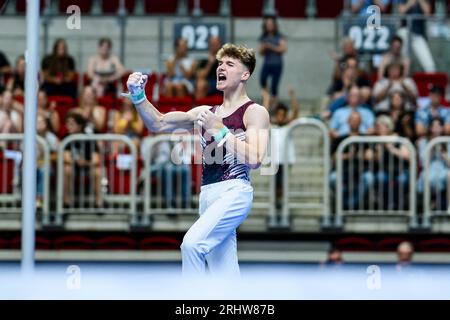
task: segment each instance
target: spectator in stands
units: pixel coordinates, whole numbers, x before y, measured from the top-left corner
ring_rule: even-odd
[[[176,96],[179,97],[194,94],[194,77],[197,63],[188,54],[188,45],[186,39],[180,37],[175,40],[174,47],[176,53],[166,61],[166,77],[163,91],[165,96],[172,97]]]
[[[212,36],[209,40],[209,47],[208,58],[199,62],[197,71],[196,76],[196,91],[195,95],[196,99],[200,99],[210,95],[221,94],[221,92],[216,89],[216,83],[217,79],[216,71],[218,67],[218,60],[216,59],[216,55],[218,51],[222,46],[220,38],[217,36]]]
[[[279,80],[280,82],[283,66],[283,62],[282,55],[287,51],[287,41],[284,35],[279,32],[277,21],[274,16],[267,16],[263,18],[262,34],[259,39],[259,52],[264,58],[262,69],[261,71],[260,84],[263,89],[267,88],[267,83],[269,78],[271,79],[270,92],[273,100],[271,104],[276,105],[277,103],[278,90]]]
[[[87,75],[90,81],[90,84],[95,90],[97,97],[101,97],[105,95],[111,94],[115,96],[117,93],[117,80],[121,79],[125,72],[125,69],[117,56],[111,53],[112,45],[111,39],[107,38],[101,38],[98,43],[98,50],[97,54],[89,58],[87,71]]]
[[[6,86],[8,90],[12,91],[14,96],[22,96],[24,95],[25,87],[25,59],[23,55],[22,55],[17,58],[15,69],[13,72],[12,76],[8,81]]]
[[[48,130],[49,130],[55,134],[59,133],[60,127],[60,117],[58,113],[55,109],[56,109],[56,104],[54,101],[49,103],[47,95],[45,91],[39,89],[38,96],[38,114],[43,116],[47,123]]]
[[[8,90],[4,90],[2,97],[2,103],[0,107],[0,132],[5,133],[19,133],[23,132],[23,111],[24,109],[22,104],[16,101],[14,101],[12,92]]]
[[[415,55],[419,61],[423,69],[427,72],[435,72],[436,70],[435,63],[427,42],[426,39],[426,17],[430,16],[431,12],[431,3],[427,0],[396,0],[398,12],[401,14],[410,15],[424,15],[424,18],[417,18],[411,21],[411,26],[407,24],[406,20],[403,21],[403,27],[399,29],[397,33],[402,39],[406,50],[408,47],[408,42],[409,32],[411,32],[411,41],[412,39],[411,47]]]
[[[263,101],[263,105],[271,113],[271,133],[272,145],[276,147],[275,154],[271,155],[273,161],[277,164],[278,168],[276,175],[276,205],[279,210],[281,208],[283,196],[283,173],[284,165],[288,163],[290,171],[290,168],[295,162],[295,154],[294,145],[290,143],[288,159],[284,158],[286,136],[289,124],[299,117],[299,104],[295,92],[291,86],[288,91],[291,101],[291,114],[289,114],[289,108],[285,105],[281,103],[277,104],[272,113],[270,109],[270,93],[265,89],[262,90]]]
[[[343,264],[342,251],[335,247],[331,247],[328,251],[326,260],[323,264],[323,266],[339,266]]]
[[[341,78],[333,82],[328,92],[332,101],[328,108],[329,110],[323,115],[327,118],[335,111],[340,108],[345,106],[347,103],[347,95],[351,86],[355,85],[360,88],[361,99],[361,103],[367,107],[370,107],[371,103],[371,86],[367,76],[358,66],[358,58],[350,56],[346,60],[344,69]]]
[[[335,63],[332,80],[332,82],[341,79],[342,73],[347,65],[346,61],[350,57],[358,58],[358,53],[354,46],[354,41],[350,38],[344,38],[342,42],[341,51],[343,52],[339,55],[333,51],[330,52],[330,56]]]
[[[404,66],[396,61],[387,66],[387,77],[378,80],[375,84],[373,91],[373,95],[375,102],[375,112],[388,111],[389,105],[389,97],[393,92],[398,91],[404,94],[406,99],[405,110],[408,111],[414,111],[418,94],[418,90],[413,79],[404,76]]]
[[[4,90],[6,85],[5,75],[5,74],[9,74],[12,70],[9,62],[7,58],[3,52],[1,50],[0,52],[0,90]]]
[[[100,133],[105,132],[107,124],[107,111],[105,107],[99,105],[97,99],[94,88],[90,86],[87,86],[83,89],[79,107],[76,108],[70,111],[75,112],[80,114],[86,119],[85,133]]]
[[[432,205],[438,210],[444,210],[449,208],[450,194],[450,144],[442,143],[435,146],[432,151],[429,166],[428,177],[431,190],[431,194],[435,201]],[[436,117],[431,120],[427,136],[417,142],[420,163],[419,164],[422,169],[417,184],[417,189],[419,193],[423,194],[424,190],[425,158],[427,145],[434,138],[442,136],[444,132],[444,123],[440,117]]]
[[[365,17],[369,16],[374,13],[370,11],[368,12],[367,10],[370,6],[375,5],[379,7],[380,9],[380,13],[384,13],[386,12],[391,1],[392,0],[351,0],[351,11],[353,14],[357,14],[363,17]]]
[[[406,99],[404,93],[400,91],[393,91],[390,95],[389,102],[389,106],[388,111],[380,112],[379,111],[378,115],[385,114],[391,117],[394,123],[394,133],[400,136],[408,138],[412,141],[415,141],[414,118],[414,112],[405,110]]]
[[[36,127],[38,135],[44,139],[49,147],[50,155],[50,160],[56,160],[56,155],[59,143],[59,141],[55,134],[51,132],[48,128],[47,123],[47,119],[43,115],[38,113]],[[37,195],[36,206],[38,209],[42,207],[44,190],[44,174],[45,170],[44,165],[44,150],[41,144],[39,142],[37,145],[37,171],[36,176],[37,184],[36,197]],[[54,173],[52,169],[53,167],[51,164],[48,169],[51,175]]]
[[[102,207],[101,186],[100,156],[97,144],[94,142],[87,142],[77,141],[70,144],[68,148],[64,152],[64,192],[63,199],[65,207],[73,207],[73,200],[71,192],[72,185],[75,185],[73,179],[82,176],[92,178],[94,175],[94,181],[90,180],[88,187],[94,185],[95,201],[95,206],[98,208]],[[66,118],[66,126],[68,131],[68,135],[77,134],[85,133],[86,120],[81,114],[73,112],[69,112]]]
[[[397,265],[396,267],[397,271],[401,271],[402,269],[411,265],[414,252],[414,248],[411,242],[407,241],[404,241],[399,244],[397,248]]]
[[[399,63],[403,65],[403,74],[405,77],[409,76],[410,64],[410,59],[402,53],[403,46],[403,42],[402,38],[398,36],[393,36],[390,43],[389,51],[383,55],[378,69],[378,79],[384,78],[386,75],[386,70],[387,66],[395,62]]]
[[[377,194],[379,198],[377,204],[382,206],[383,210],[393,210],[404,209],[408,201],[406,196],[408,188],[409,178],[409,169],[410,151],[404,144],[398,143],[378,143],[375,147],[374,153],[370,158],[375,159],[375,168],[377,172],[375,179],[378,191]],[[383,137],[396,136],[394,132],[394,122],[388,115],[380,115],[376,121],[376,134]]]
[[[343,203],[344,209],[356,209],[360,204],[360,200],[364,199],[367,191],[373,182],[373,176],[367,170],[367,161],[370,157],[369,152],[369,148],[367,144],[356,143],[350,145],[344,149],[342,154],[343,168],[342,178],[343,196]],[[337,175],[336,166],[337,157],[336,152],[341,142],[349,137],[356,136],[363,136],[360,132],[360,128],[362,124],[362,115],[353,109],[348,118],[349,133],[334,139],[331,146],[332,164],[332,169],[329,180],[331,189],[336,190]]]
[[[347,97],[347,101],[348,105],[344,107],[340,108],[333,113],[331,120],[330,127],[331,129],[330,134],[333,139],[346,135],[350,134],[350,127],[348,121],[350,115],[354,110],[361,114],[362,122],[359,128],[359,132],[363,134],[370,134],[373,132],[373,128],[375,120],[373,112],[367,108],[361,105],[361,92],[357,85],[353,85],[350,89]]]
[[[43,81],[42,88],[49,95],[54,95],[69,96],[76,100],[77,92],[77,84],[75,81],[75,60],[69,55],[67,45],[65,40],[60,38],[55,41],[53,48],[52,54],[48,55],[43,59],[42,64]]]
[[[181,199],[181,207],[185,207],[189,205],[191,182],[190,175],[190,167],[192,154],[191,149],[186,141],[178,142],[172,149],[169,142],[163,141],[156,144],[152,149],[151,159],[150,160],[152,164],[150,169],[152,177],[158,179],[161,186],[166,206],[179,208],[180,207],[177,203],[177,199]],[[181,197],[175,196],[174,192],[181,191]],[[143,150],[148,150],[147,146],[143,145]],[[182,186],[180,191],[178,186]]]
[[[144,130],[144,126],[143,122],[141,118],[138,114],[132,102],[128,99],[124,99],[122,105],[120,109],[114,113],[113,120],[113,128],[112,132],[116,134],[120,134],[125,135],[131,139],[132,139],[137,148],[139,148],[140,140]]]
[[[450,111],[448,108],[441,105],[442,98],[444,94],[444,90],[442,87],[434,85],[431,88],[429,92],[430,101],[429,105],[418,109],[415,113],[415,126],[417,137],[419,138],[423,137],[427,134],[429,126],[433,118],[440,118],[444,124],[444,134],[449,136],[450,132]]]

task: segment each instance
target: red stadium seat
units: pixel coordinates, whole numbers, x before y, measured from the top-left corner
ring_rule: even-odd
[[[4,156],[3,152],[0,152],[0,193],[3,194],[3,193],[10,194],[13,192],[13,185],[15,164],[13,159],[6,159]]]
[[[91,80],[88,75],[87,73],[83,73],[83,87],[90,85]]]
[[[423,97],[428,96],[430,87],[433,85],[437,85],[442,87],[445,89],[447,85],[448,81],[448,77],[446,73],[441,72],[433,73],[423,73],[414,73],[412,76],[418,88],[419,96]]]
[[[140,249],[147,250],[178,250],[181,244],[181,242],[177,239],[172,238],[163,236],[154,236],[143,239],[139,242]]]
[[[407,241],[407,239],[403,238],[387,238],[382,240],[377,243],[377,249],[380,251],[396,251],[399,244],[405,241]]]
[[[105,166],[106,178],[108,181],[108,193],[117,195],[118,194],[130,194],[131,178],[131,170],[127,170],[121,169],[117,167],[117,159],[118,155],[116,154],[105,157]],[[142,165],[141,161],[137,161],[137,176],[139,176],[142,169]],[[128,147],[120,154],[129,153]]]
[[[193,105],[193,99],[191,96],[179,97],[170,97],[160,96],[157,107],[160,112],[165,113],[173,111],[182,111],[186,112],[192,109]]]
[[[305,0],[299,0],[295,1],[287,0],[276,0],[275,5],[277,12],[280,17],[291,18],[304,18],[305,16],[305,6],[307,1]],[[327,4],[331,6],[331,2]]]
[[[14,100],[22,104],[24,104],[24,96],[19,95],[15,95],[17,96],[14,96]]]
[[[215,95],[207,96],[207,97],[196,100],[195,103],[197,106],[204,105],[214,106],[215,105],[221,105],[223,101],[223,95],[220,95],[219,94]]]
[[[0,249],[6,249],[8,246],[8,241],[4,239],[1,239],[0,237]]]
[[[55,240],[54,245],[55,249],[60,250],[86,250],[95,249],[95,242],[91,239],[84,236],[72,235],[68,236],[63,236]]]
[[[372,251],[376,248],[373,242],[369,240],[363,238],[355,237],[349,237],[341,239],[340,239],[335,242],[335,247],[342,251]]]
[[[102,238],[101,239],[97,241],[97,249],[110,250],[131,250],[136,249],[137,245],[137,242],[129,237],[121,236],[110,236]]]
[[[233,16],[238,17],[260,17],[262,16],[263,6],[263,0],[246,1],[238,0],[231,0],[231,12]]]
[[[434,239],[430,239],[422,241],[417,245],[417,250],[423,252],[450,252],[450,239],[444,238],[436,238]]]
[[[200,0],[200,8],[201,8],[204,15],[217,15],[219,12],[221,1],[222,0]],[[189,8],[189,12],[191,13],[194,7],[194,0],[189,0],[188,4]]]
[[[100,97],[97,99],[99,105],[105,107],[108,111],[112,109],[116,108],[116,98],[115,100],[114,96],[108,95],[106,96]]]
[[[178,0],[167,0],[163,1],[145,0],[145,12],[148,14],[175,14],[177,10]]]
[[[52,248],[52,244],[51,241],[43,237],[38,235],[35,240],[36,249],[41,250],[48,250]],[[22,237],[18,236],[13,238],[10,242],[9,247],[11,249],[21,249],[21,238]]]
[[[75,102],[71,97],[65,96],[48,96],[48,103],[55,102],[57,107],[73,108],[75,106]]]
[[[335,18],[339,16],[344,7],[344,1],[342,0],[335,1],[317,0],[316,3],[317,9],[317,13],[316,17],[319,18]],[[307,1],[304,1],[303,7],[304,5],[306,9],[306,7]]]
[[[58,4],[59,12],[62,14],[66,14],[68,6],[74,5],[78,6],[80,9],[81,13],[90,13],[90,12],[92,8],[93,0],[59,0],[59,6]]]
[[[103,13],[108,14],[113,14],[113,15],[117,14],[119,8],[120,2],[120,0],[109,0],[107,1],[102,1],[102,9]],[[136,0],[125,0],[125,6],[127,13],[133,13],[134,11],[135,4]]]
[[[25,14],[26,12],[26,4],[27,0],[17,0],[16,3],[16,12],[19,14]],[[40,0],[40,12],[42,13],[43,10],[45,6],[45,0]]]

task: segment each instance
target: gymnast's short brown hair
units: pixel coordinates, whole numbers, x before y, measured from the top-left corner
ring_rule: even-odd
[[[222,46],[222,48],[217,52],[216,56],[217,60],[221,60],[224,57],[229,57],[240,60],[241,63],[245,65],[251,74],[252,74],[255,68],[256,62],[256,58],[254,50],[242,45],[236,45],[227,43]]]

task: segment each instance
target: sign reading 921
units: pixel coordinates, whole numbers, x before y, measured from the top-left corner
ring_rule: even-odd
[[[226,42],[225,41],[226,37],[225,25],[222,23],[175,23],[174,26],[174,39],[181,37],[187,40],[188,45],[188,49],[192,51],[204,51],[208,50],[208,44],[210,37],[217,36],[221,39],[222,43]]]
[[[353,40],[354,45],[356,50],[357,50],[361,53],[382,53],[388,50],[391,38],[395,33],[395,25],[383,24],[378,28],[368,27],[366,23],[356,24],[349,24],[344,24],[344,32],[345,36]]]

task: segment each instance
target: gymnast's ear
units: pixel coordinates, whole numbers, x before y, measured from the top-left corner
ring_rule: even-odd
[[[249,68],[244,67],[244,71],[241,76],[241,81],[246,81],[250,78],[250,74],[251,75],[249,70],[247,69]]]

